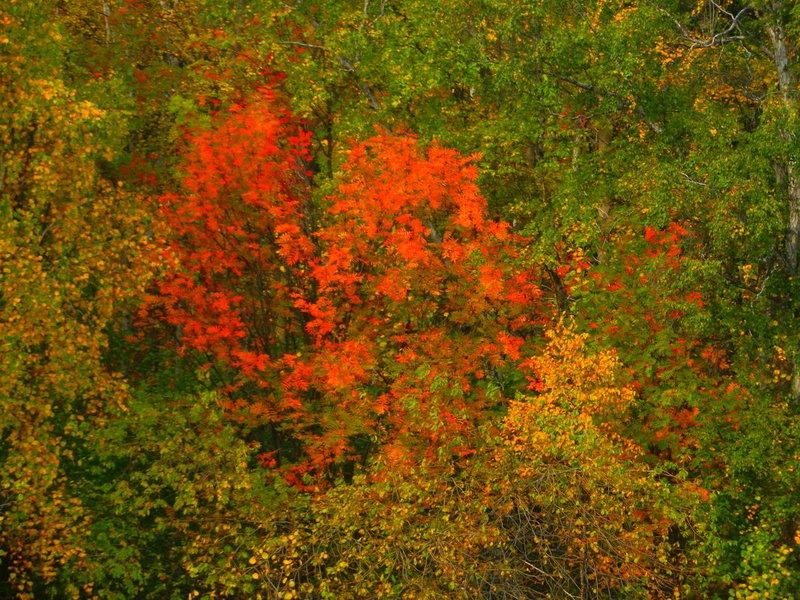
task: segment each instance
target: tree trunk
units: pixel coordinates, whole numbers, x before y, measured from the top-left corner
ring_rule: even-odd
[[[800,251],[800,183],[794,161],[790,159],[783,163],[775,166],[779,178],[784,180],[787,188],[788,210],[784,247],[785,254],[784,258],[785,268],[790,276],[796,276],[798,268],[798,255]],[[780,23],[766,28],[771,41],[773,50],[773,59],[778,79],[779,90],[787,113],[786,125],[781,131],[781,135],[786,142],[790,142],[794,136],[792,125],[795,121],[796,109],[796,101],[792,95],[795,90],[795,83],[790,69],[789,52],[784,29]]]
[[[779,89],[787,117],[779,133],[788,147],[792,147],[797,111],[797,102],[793,95],[796,91],[796,83],[790,68],[790,58],[785,29],[780,21],[779,13],[783,7],[783,2],[778,2],[773,5],[773,13],[776,19],[775,24],[766,28],[772,45],[772,57],[776,72]],[[793,157],[789,157],[785,160],[775,165],[778,185],[786,184],[787,218],[784,242],[783,266],[790,278],[797,277],[800,261],[800,181],[798,177],[797,167]],[[794,405],[800,404],[800,352],[795,352],[792,377],[792,401]]]

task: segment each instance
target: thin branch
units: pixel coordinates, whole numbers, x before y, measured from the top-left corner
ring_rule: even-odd
[[[710,0],[710,4],[716,9],[728,17],[729,23],[727,27],[722,31],[715,34],[710,38],[704,39],[696,37],[690,33],[688,29],[668,11],[656,3],[655,7],[660,12],[667,16],[675,25],[680,32],[682,37],[691,44],[690,50],[697,48],[707,48],[724,45],[733,41],[740,41],[745,39],[745,36],[741,34],[735,35],[728,35],[739,30],[741,19],[747,14],[753,10],[751,7],[745,7],[735,14],[726,10],[713,0]]]
[[[624,108],[629,108],[633,104],[637,114],[648,126],[655,133],[660,134],[663,132],[663,128],[649,118],[639,103],[621,95],[617,92],[596,86],[558,73],[547,71],[541,71],[541,73],[577,87],[586,91],[592,92],[602,96],[606,96],[616,98]]]
[[[705,182],[692,179],[688,174],[684,172],[680,172],[681,175],[690,183],[701,186],[706,186],[709,185]]]
[[[336,59],[339,65],[346,71],[352,75],[361,91],[367,99],[371,107],[375,110],[380,110],[381,106],[371,88],[359,78],[355,67],[349,58],[339,55]],[[324,52],[328,52],[327,48],[319,45],[295,41],[277,41],[276,43],[280,45],[290,46],[294,46],[311,49],[320,50]]]
[[[313,44],[303,42],[289,41],[277,41],[276,43],[280,45],[284,45],[297,46],[305,48],[314,49],[318,49],[323,51],[327,51],[325,47]]]
[[[367,99],[371,107],[375,110],[380,110],[381,106],[370,87],[359,78],[355,67],[347,57],[340,56],[336,58],[339,65],[352,75],[360,89]]]

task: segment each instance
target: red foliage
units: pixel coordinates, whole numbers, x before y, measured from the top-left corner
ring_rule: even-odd
[[[304,278],[298,263],[307,262],[313,252],[313,243],[303,229],[309,188],[305,168],[310,137],[293,123],[288,113],[278,107],[270,91],[262,88],[247,106],[235,105],[228,114],[218,116],[213,129],[188,134],[182,191],[159,198],[159,214],[169,227],[170,259],[175,268],[163,277],[149,308],[161,308],[164,320],[178,329],[182,349],[195,349],[242,372],[249,378],[257,378],[278,358],[274,350],[288,334],[286,328],[298,330],[291,292],[295,280]]]
[[[332,194],[323,201],[327,213],[312,215],[306,169],[308,138],[264,90],[256,99],[220,117],[212,129],[189,136],[183,190],[160,199],[160,213],[171,229],[170,248],[177,268],[162,279],[150,307],[161,307],[165,321],[181,330],[183,348],[202,352],[236,378],[227,407],[239,418],[278,426],[304,450],[291,472],[295,484],[385,448],[393,456],[423,454],[430,459],[470,455],[476,426],[501,399],[500,369],[520,363],[530,351],[529,337],[541,320],[535,309],[540,294],[534,273],[515,267],[519,243],[506,224],[490,220],[476,183],[474,160],[435,145],[424,149],[415,137],[380,134],[352,148]],[[287,460],[281,448],[264,448],[261,462],[268,466]]]
[[[642,444],[673,460],[687,460],[698,444],[698,430],[716,415],[727,414],[738,401],[718,391],[730,381],[730,364],[725,351],[715,339],[705,339],[702,324],[709,318],[708,298],[695,288],[702,272],[693,256],[702,255],[702,249],[692,246],[699,242],[687,223],[671,222],[664,228],[644,227],[643,233],[618,235],[604,250],[604,259],[585,273],[580,251],[568,256],[562,271],[565,286],[577,299],[592,298],[592,302],[580,302],[587,328],[598,342],[613,345],[629,369],[630,383],[638,391],[639,403],[632,433]],[[530,388],[537,389],[537,380],[533,377]]]

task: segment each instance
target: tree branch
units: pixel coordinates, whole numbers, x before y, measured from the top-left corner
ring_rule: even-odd
[[[612,97],[617,99],[622,107],[629,108],[633,105],[638,115],[654,133],[660,134],[663,132],[663,128],[649,118],[642,107],[634,98],[633,102],[628,98],[614,91],[599,87],[593,84],[587,83],[558,73],[547,71],[540,71],[541,74],[546,75],[575,86],[586,91],[592,92],[598,95]]]
[[[733,41],[740,41],[745,39],[745,36],[741,34],[733,35],[729,34],[739,30],[741,19],[748,13],[754,10],[750,7],[745,7],[735,14],[724,9],[719,3],[714,0],[710,0],[710,4],[721,13],[728,17],[729,23],[727,27],[722,31],[715,34],[710,38],[703,39],[692,35],[687,28],[668,11],[656,3],[655,6],[658,11],[665,15],[673,22],[683,38],[691,44],[690,50],[697,48],[707,48],[724,45]]]

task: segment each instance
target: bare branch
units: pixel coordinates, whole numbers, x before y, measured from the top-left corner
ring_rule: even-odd
[[[318,49],[323,51],[327,51],[325,47],[313,44],[303,42],[289,41],[278,41],[277,44],[282,45],[286,45],[295,46],[312,49]]]
[[[370,87],[359,78],[355,67],[347,57],[340,56],[336,58],[340,66],[352,75],[360,89],[367,99],[371,107],[375,110],[380,110],[381,106]]]
[[[541,73],[577,87],[586,91],[593,92],[601,96],[606,96],[615,98],[619,101],[621,106],[628,108],[633,105],[638,115],[654,133],[660,134],[663,132],[663,128],[649,118],[644,110],[639,103],[614,91],[599,87],[593,84],[587,83],[558,73],[547,71],[541,71]]]
[[[684,172],[680,172],[680,173],[686,180],[689,183],[700,186],[705,186],[709,185],[706,182],[693,179],[686,173]]]
[[[750,7],[745,7],[735,14],[724,9],[715,0],[710,0],[710,4],[717,10],[728,18],[729,22],[726,28],[722,31],[715,34],[711,37],[705,39],[694,36],[687,28],[668,11],[656,3],[656,9],[669,18],[680,32],[682,37],[691,44],[690,50],[698,48],[707,48],[724,45],[731,42],[744,40],[745,36],[740,33],[732,35],[735,31],[740,31],[740,27],[741,19],[747,14],[754,10]]]

